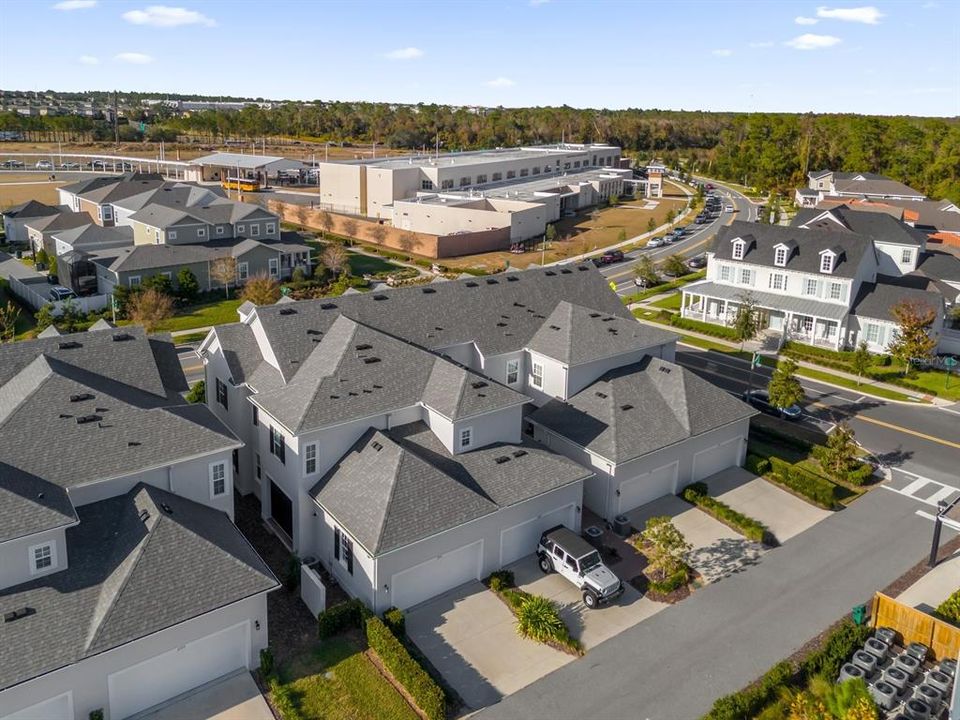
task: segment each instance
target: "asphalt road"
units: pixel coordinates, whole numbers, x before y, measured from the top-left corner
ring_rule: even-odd
[[[191,386],[205,377],[203,364],[196,353],[196,345],[179,345],[176,347],[180,363],[189,386]]]
[[[715,698],[743,687],[849,611],[912,567],[929,549],[933,523],[914,514],[921,504],[910,498],[878,488],[780,547],[762,556],[757,565],[694,593],[690,598],[659,613],[591,650],[588,654],[479,713],[484,720],[519,719],[646,718],[650,720],[692,719],[704,715]]]
[[[650,256],[656,263],[677,252],[689,258],[705,251],[709,241],[721,228],[736,219],[751,221],[756,218],[756,207],[743,195],[731,189],[717,186],[715,192],[720,196],[723,205],[732,204],[737,209],[735,213],[722,213],[719,218],[708,224],[698,226],[693,224],[694,217],[688,216],[683,221],[695,230],[680,241],[657,248],[641,248],[627,253],[623,262],[601,267],[600,271],[607,279],[616,283],[616,290],[619,295],[628,295],[638,291],[634,281],[636,264],[643,255]]]

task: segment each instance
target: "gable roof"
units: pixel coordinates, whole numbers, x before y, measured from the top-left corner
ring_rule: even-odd
[[[78,508],[79,524],[66,530],[70,556],[68,569],[0,591],[0,608],[4,612],[30,606],[34,613],[12,622],[0,624],[0,691],[9,687],[252,596],[277,588],[277,580],[225,513],[141,482],[125,494]]]
[[[415,422],[385,431],[370,428],[344,456],[311,490],[311,496],[373,555],[385,553],[552,490],[590,477],[594,473],[528,439],[516,444],[498,443],[452,456],[423,422]]]
[[[794,227],[829,230],[844,228],[852,232],[871,237],[877,242],[911,246],[923,246],[926,242],[927,237],[926,233],[910,227],[887,213],[855,210],[843,204],[829,209],[804,209],[797,213],[790,225]]]
[[[915,286],[908,275],[903,278],[894,278],[880,275],[876,283],[862,283],[850,311],[851,314],[863,318],[881,319],[890,322],[897,322],[891,309],[902,301],[916,301],[924,303],[933,309],[942,310],[944,301],[940,293]]]
[[[528,349],[569,365],[576,365],[612,356],[640,350],[676,340],[678,336],[671,332],[616,315],[605,314],[562,299],[555,307],[528,343]]]
[[[120,245],[125,244],[133,245],[133,229],[129,226],[105,227],[95,224],[91,224],[54,232],[53,237],[65,243],[73,248],[82,248],[86,246],[112,244]]]
[[[834,189],[837,193],[856,195],[900,196],[921,198],[925,197],[924,193],[914,189],[898,181],[868,173],[835,173],[833,181]],[[864,175],[863,179],[857,178]],[[853,177],[845,177],[850,174]]]
[[[63,212],[62,208],[55,206],[51,206],[36,200],[30,200],[28,201],[1,211],[0,212],[5,217],[22,219],[51,216]]]
[[[75,212],[66,210],[55,215],[49,215],[28,220],[23,224],[27,229],[43,233],[74,228],[86,225],[93,224],[93,220],[89,214],[82,212]]]
[[[932,279],[950,282],[960,282],[960,256],[947,252],[929,250],[920,254],[917,271]]]
[[[681,366],[648,355],[640,362],[612,370],[566,401],[553,399],[530,415],[529,419],[614,463],[622,463],[756,414],[753,408]]]

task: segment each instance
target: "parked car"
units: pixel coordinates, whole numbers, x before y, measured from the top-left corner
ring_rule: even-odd
[[[0,166],[6,169],[23,168],[24,166],[23,162],[18,160],[6,160]]]
[[[766,390],[753,390],[744,393],[743,400],[762,412],[778,417],[789,420],[796,420],[800,418],[802,414],[802,410],[799,405],[795,404],[785,408],[776,407],[770,403],[769,395]]]
[[[543,533],[538,544],[537,551],[540,569],[545,573],[557,572],[581,590],[583,603],[589,610],[612,601],[624,593],[623,582],[610,570],[603,563],[599,552],[583,538],[564,526],[559,525]]]
[[[35,164],[35,169],[40,170],[53,170],[54,166],[52,162],[48,160],[40,160]]]
[[[620,250],[612,250],[604,253],[601,257],[601,264],[611,264],[623,261],[624,259],[624,253]]]
[[[60,169],[65,170],[81,170],[81,164],[76,162],[66,162],[60,164]]]
[[[731,204],[727,204],[725,207],[725,212],[730,213],[735,212],[735,206]]]
[[[707,183],[706,185],[706,189],[709,191],[711,191],[715,189],[715,186],[711,183]]]
[[[707,261],[704,255],[698,255],[687,260],[686,263],[689,268],[694,269],[701,269],[707,266]]]
[[[59,285],[58,285],[50,289],[49,296],[50,300],[55,301],[61,301],[77,297],[77,295],[72,289]]]
[[[665,239],[662,237],[655,237],[650,239],[647,243],[646,247],[651,248],[655,248],[662,247],[665,243]]]

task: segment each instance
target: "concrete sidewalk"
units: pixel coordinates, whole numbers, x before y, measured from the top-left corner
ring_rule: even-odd
[[[960,550],[941,562],[896,598],[900,602],[928,613],[932,613],[941,603],[960,588]]]

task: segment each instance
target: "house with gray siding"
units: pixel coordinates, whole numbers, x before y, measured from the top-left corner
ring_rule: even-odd
[[[0,346],[0,613],[0,719],[86,720],[98,709],[109,720],[129,717],[237,669],[258,667],[260,649],[267,646],[266,594],[278,586],[277,579],[233,524],[233,458],[241,443],[205,406],[185,404],[186,383],[170,336],[147,336],[140,327],[114,328],[105,322],[87,332],[54,336]]]
[[[343,588],[376,610],[412,606],[531,554],[542,531],[559,523],[579,532],[584,504],[606,519],[709,474],[742,462],[751,408],[673,364],[676,334],[636,322],[591,264],[510,273],[326,299],[240,307],[240,322],[214,328],[198,351],[204,362],[210,410],[244,442],[234,483],[238,492],[258,497],[264,521],[296,554],[318,558]],[[628,379],[637,409],[629,419],[644,428],[645,446],[634,456],[612,456],[622,467],[613,469],[587,455],[588,444],[575,428],[551,424],[537,415],[556,404],[576,403],[614,372]],[[605,501],[613,480],[637,490],[618,504]],[[667,484],[657,469],[668,453],[683,456]],[[610,421],[605,410],[592,417],[578,411],[581,421],[597,428]],[[676,418],[664,423],[661,410]]]

